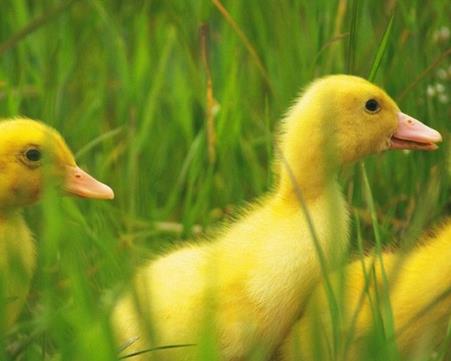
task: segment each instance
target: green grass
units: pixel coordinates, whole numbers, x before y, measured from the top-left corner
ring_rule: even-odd
[[[199,229],[208,231],[231,212],[268,189],[272,183],[271,161],[276,124],[301,88],[320,75],[346,72],[372,78],[392,95],[403,111],[450,136],[449,103],[426,94],[427,86],[438,82],[449,88],[450,80],[449,41],[436,41],[435,32],[449,23],[448,0],[427,3],[417,0],[388,1],[223,1],[226,13],[209,1],[154,1],[82,0],[70,2],[7,0],[0,3],[0,117],[23,115],[46,121],[61,132],[77,155],[78,164],[113,187],[117,195],[113,203],[62,199],[51,194],[43,202],[26,213],[39,245],[39,263],[26,312],[3,344],[2,358],[25,360],[110,360],[117,354],[107,322],[108,311],[117,290],[143,258],[196,234]],[[412,244],[423,231],[450,213],[449,158],[451,146],[445,142],[436,153],[394,152],[366,160],[365,183],[358,167],[343,172],[344,191],[360,222],[353,222],[352,238],[356,247],[359,239],[366,249],[379,240],[381,246]],[[206,47],[202,49],[198,31],[204,23],[208,25]],[[207,79],[210,72],[213,102],[207,107]],[[207,113],[213,115],[215,138],[208,132]],[[448,72],[445,81],[436,74],[440,68]],[[204,50],[208,58],[208,73],[201,56]],[[209,156],[209,147],[214,149],[215,157]],[[368,199],[375,200],[370,208]]]

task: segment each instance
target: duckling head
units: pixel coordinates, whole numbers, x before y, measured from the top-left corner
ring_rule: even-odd
[[[331,75],[313,82],[289,111],[284,119],[280,140],[280,149],[299,185],[309,191],[309,187],[322,186],[327,179],[342,166],[359,160],[368,155],[391,149],[408,149],[433,150],[437,148],[436,143],[441,141],[440,133],[417,120],[401,112],[396,103],[380,88],[362,78],[346,75]],[[292,189],[291,182],[282,170],[281,185]]]
[[[55,184],[63,189],[67,193],[87,198],[106,199],[114,199],[114,194],[110,187],[96,180],[77,166],[74,157],[60,134],[52,128],[40,122],[24,118],[9,119],[0,121],[0,209],[12,209],[25,206],[36,202],[43,190],[44,183]]]

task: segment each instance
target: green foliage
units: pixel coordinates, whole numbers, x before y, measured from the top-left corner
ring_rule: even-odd
[[[77,155],[79,165],[112,186],[117,196],[113,203],[63,199],[49,193],[40,206],[28,211],[28,218],[39,244],[39,264],[26,313],[2,345],[11,360],[111,360],[117,355],[107,317],[117,289],[144,257],[194,235],[200,229],[208,231],[236,208],[272,187],[271,157],[277,123],[302,87],[320,75],[345,72],[372,78],[392,95],[403,111],[439,130],[446,138],[451,130],[445,95],[427,96],[427,86],[440,82],[447,88],[451,80],[448,43],[435,34],[448,22],[446,1],[327,1],[286,0],[282,1],[222,1],[226,14],[208,0],[135,1],[101,0],[58,1],[5,0],[0,3],[0,116],[24,115],[46,121],[61,132]],[[353,232],[366,248],[375,244],[373,226],[381,246],[402,242],[411,244],[424,229],[450,212],[449,163],[450,146],[445,142],[438,151],[429,154],[393,152],[367,160],[363,179],[354,168],[343,173],[344,190],[359,219]],[[198,31],[203,24],[208,24],[207,48],[202,48]],[[210,111],[214,122],[215,139],[207,132],[207,115]],[[214,102],[207,103],[209,72]],[[209,145],[214,147],[215,159],[208,158]],[[208,57],[208,73],[202,58],[203,50]]]

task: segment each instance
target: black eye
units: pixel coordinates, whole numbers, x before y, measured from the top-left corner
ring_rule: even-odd
[[[30,149],[25,152],[25,156],[27,159],[28,160],[32,162],[36,162],[40,160],[41,160],[42,155],[40,150],[33,148],[34,149]]]
[[[369,99],[365,104],[365,107],[368,112],[374,113],[380,110],[380,106],[377,100],[373,99]]]

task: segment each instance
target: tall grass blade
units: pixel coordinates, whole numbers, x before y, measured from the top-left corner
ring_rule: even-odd
[[[372,65],[368,76],[368,80],[372,82],[374,81],[384,55],[388,47],[388,43],[392,32],[393,23],[394,19],[394,14],[392,14],[388,23],[385,30],[380,43],[377,49],[377,52]]]

